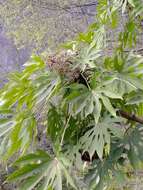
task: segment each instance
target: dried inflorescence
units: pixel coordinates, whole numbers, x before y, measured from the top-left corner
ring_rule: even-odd
[[[65,76],[66,77],[71,81],[72,80],[74,80],[78,78],[80,74],[80,72],[78,68],[74,68],[73,57],[74,55],[75,57],[76,53],[71,51],[61,51],[61,52],[53,54],[53,55],[48,56],[48,58],[47,62],[48,66],[51,71],[55,71],[61,75]]]

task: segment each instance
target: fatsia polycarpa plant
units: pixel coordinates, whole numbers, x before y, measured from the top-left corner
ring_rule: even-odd
[[[103,0],[98,2],[97,13],[97,22],[91,25],[86,33],[81,33],[74,41],[64,44],[64,49],[46,57],[32,56],[30,60],[24,65],[24,69],[20,72],[12,73],[9,77],[9,82],[0,90],[0,112],[2,116],[0,120],[0,152],[1,160],[9,166],[11,159],[13,162],[12,166],[15,171],[7,177],[7,181],[16,181],[19,190],[49,190],[78,189],[82,190],[107,189],[124,185],[129,175],[129,167],[136,169],[142,167],[143,157],[142,158],[143,135],[143,56],[134,50],[140,28],[143,7],[139,0],[117,1],[111,1]],[[107,32],[112,29],[117,28],[120,16],[125,13],[129,15],[122,32],[119,32],[119,37],[113,50],[108,55],[105,51],[109,48],[108,43]],[[46,136],[49,145],[49,149],[42,146],[43,150],[39,150],[39,140]]]

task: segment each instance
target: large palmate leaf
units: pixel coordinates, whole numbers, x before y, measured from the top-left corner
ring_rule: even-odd
[[[117,93],[113,91],[110,91],[105,88],[101,88],[99,87],[93,90],[87,90],[89,89],[85,86],[80,84],[74,84],[70,86],[71,92],[66,98],[67,103],[69,103],[70,109],[70,111],[73,116],[79,114],[77,113],[82,113],[86,118],[89,114],[93,114],[96,121],[97,123],[99,119],[101,113],[102,105],[104,105],[107,110],[114,116],[116,116],[116,112],[112,105],[110,101],[110,98],[115,99],[122,99],[122,97]]]
[[[26,110],[21,113],[18,114],[17,117],[8,119],[8,120],[1,124],[0,125],[0,130],[2,139],[1,140],[0,152],[3,157],[7,159],[15,153],[19,151],[22,153],[24,153],[33,142],[35,138],[37,132],[36,131],[36,122],[34,116],[27,110]]]
[[[34,98],[35,87],[34,86],[32,83],[32,79],[34,78],[34,74],[41,71],[45,68],[45,64],[44,63],[40,57],[33,56],[29,62],[24,65],[25,67],[25,69],[20,73],[17,72],[10,75],[9,78],[9,83],[7,83],[1,91],[0,93],[1,97],[0,100],[0,108],[3,109],[11,108],[11,107],[15,106],[15,108],[19,109],[23,108],[23,105],[29,107],[30,109],[33,105],[35,99]],[[17,106],[14,105],[17,104]]]
[[[121,97],[125,94],[129,94],[127,93],[138,91],[138,90],[143,88],[142,83],[142,79],[139,79],[126,74],[122,75],[120,74],[118,75],[109,77],[109,78],[104,81],[102,85],[105,85],[105,92],[107,88],[108,91],[110,91],[120,95]]]
[[[110,188],[117,187],[121,187],[125,185],[125,181],[127,178],[126,174],[124,172],[123,167],[121,163],[122,156],[124,149],[124,147],[122,143],[122,138],[121,141],[113,143],[115,144],[111,146],[110,155],[105,159],[102,160],[104,161],[97,160],[93,162],[92,167],[89,171],[87,175],[85,176],[85,180],[89,185],[88,189],[90,189],[103,190],[105,186],[106,187]],[[114,185],[115,182],[115,187]]]
[[[33,100],[33,94],[34,90],[32,85],[31,84],[30,80],[27,78],[23,78],[23,74],[16,73],[12,75],[11,74],[10,81],[4,88],[1,92],[1,97],[0,102],[1,100],[1,106],[0,104],[1,109],[3,109],[12,108],[16,103],[17,105],[17,109],[21,109],[24,103],[29,107],[32,106]],[[30,100],[31,98],[31,102]]]
[[[106,144],[106,147],[108,147],[108,151],[110,150],[110,146],[111,138],[112,135],[118,137],[118,138],[122,138],[123,136],[122,130],[116,126],[115,126],[116,124],[114,123],[116,120],[115,121],[108,118],[108,119],[106,118],[102,123],[94,124],[92,124],[88,127],[92,128],[88,130],[87,131],[80,139],[81,149],[85,150],[83,151],[88,151],[91,158],[94,155],[95,151],[96,151],[100,159],[102,159],[103,155],[103,152]],[[88,142],[87,140],[88,138]]]
[[[63,156],[62,155],[58,157],[50,157],[47,153],[42,151],[38,151],[38,152],[27,155],[21,158],[14,163],[19,166],[19,169],[17,170],[7,178],[11,181],[15,180],[18,181],[24,180],[20,186],[20,190],[32,190],[33,188],[39,190],[46,190],[50,188],[57,190],[62,190],[62,183],[63,177],[66,179],[67,183],[67,189],[69,185],[73,187],[75,189],[77,189],[72,178],[69,173],[67,169],[71,166],[70,162]]]
[[[142,164],[143,156],[142,152],[143,140],[143,126],[139,126],[134,129],[130,129],[128,132],[130,133],[126,135],[125,139],[123,138],[117,141],[113,141],[111,147],[109,156],[105,159],[103,161],[97,160],[94,162],[92,168],[86,176],[86,180],[90,185],[89,184],[89,189],[94,189],[101,190],[106,186],[110,187],[114,186],[116,189],[117,185],[119,187],[126,186],[126,182],[129,170],[133,172],[130,167],[132,166],[135,169],[142,169],[143,165]],[[130,161],[131,165],[129,166],[126,160],[126,157],[128,157]]]
[[[78,58],[77,59],[77,65],[79,68],[80,66],[83,71],[85,70],[87,66],[91,68],[95,68],[96,66],[95,61],[101,57],[101,52],[97,46],[96,41],[93,41],[91,44],[86,47],[82,49],[81,50],[81,51]],[[100,39],[98,38],[97,38],[98,40]]]
[[[32,143],[33,143],[37,133],[36,124],[36,120],[34,111],[35,99],[34,95],[36,91],[34,84],[32,83],[33,77],[33,75],[43,69],[45,66],[44,62],[42,61],[40,57],[33,56],[30,62],[26,63],[25,65],[25,69],[20,73],[17,72],[10,75],[9,79],[9,83],[5,85],[5,87],[1,90],[0,95],[1,95],[0,104],[0,108],[2,116],[2,118],[0,124],[0,130],[1,144],[0,148],[1,156],[2,156],[7,159],[15,153],[24,153]],[[11,115],[7,117],[9,118],[4,119],[3,117],[6,112],[6,110],[11,110]]]

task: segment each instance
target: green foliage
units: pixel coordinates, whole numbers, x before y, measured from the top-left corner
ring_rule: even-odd
[[[56,54],[52,55],[49,59],[42,57],[32,56],[21,73],[16,72],[10,75],[9,81],[0,92],[0,112],[3,116],[0,120],[0,153],[1,159],[9,164],[10,158],[16,160],[13,165],[15,171],[7,177],[7,181],[17,181],[20,190],[30,190],[34,189],[49,190],[76,189],[82,190],[107,189],[117,187],[123,187],[128,176],[127,167],[138,168],[142,168],[143,164],[143,124],[137,125],[137,120],[135,115],[143,117],[143,58],[138,52],[134,52],[132,49],[136,44],[136,40],[131,40],[133,36],[138,34],[138,27],[142,8],[138,1],[112,1],[112,5],[108,0],[103,0],[98,3],[98,7],[97,22],[91,25],[86,33],[81,34],[72,42],[64,44],[64,53],[63,62],[61,62],[62,57],[56,59]],[[128,19],[123,30],[119,35],[119,42],[107,56],[105,51],[108,46],[107,34],[106,27],[115,28],[119,25],[116,16],[127,12],[129,20]],[[42,123],[43,127],[43,131],[51,142],[52,150],[48,152],[41,150],[37,150],[38,136],[38,129]],[[118,110],[122,110],[129,114],[129,119],[119,114]],[[57,69],[53,66],[47,62],[51,60],[51,64],[57,64]],[[58,66],[60,63],[60,69],[58,72]]]
[[[108,152],[109,154],[110,150],[110,146],[111,136],[115,137],[122,138],[123,136],[121,129],[115,127],[115,122],[119,122],[119,120],[109,119],[111,118],[105,118],[103,122],[101,123],[96,124],[98,125],[93,126],[93,128],[87,131],[80,139],[81,148],[86,151],[88,151],[91,159],[95,152],[96,151],[100,159],[102,160],[103,156],[103,151],[105,147],[105,145]],[[91,126],[95,124],[93,122],[93,124]],[[88,142],[87,140],[88,138]]]
[[[71,165],[70,163],[64,156],[60,155],[57,157],[51,157],[46,153],[42,151],[37,151],[36,153],[28,155],[18,159],[14,164],[22,167],[19,170],[14,172],[14,173],[7,179],[11,181],[14,180],[26,179],[26,181],[20,185],[20,189],[23,190],[33,189],[35,187],[39,190],[50,189],[48,188],[60,190],[62,189],[62,176],[66,177],[67,183],[68,184],[69,184],[75,189],[77,188],[76,187],[73,180],[70,176],[67,170],[70,166]],[[40,183],[41,182],[39,186],[36,184]]]

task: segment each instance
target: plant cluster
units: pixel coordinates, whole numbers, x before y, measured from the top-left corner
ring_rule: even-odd
[[[46,57],[32,56],[30,61],[26,63],[23,71],[12,73],[9,78],[9,81],[0,92],[0,111],[3,116],[0,120],[0,155],[2,160],[8,165],[10,160],[13,160],[13,167],[15,170],[12,174],[8,175],[7,181],[16,181],[19,190],[60,190],[64,189],[91,190],[100,190],[126,186],[126,182],[132,175],[132,169],[142,168],[143,164],[143,58],[138,51],[133,51],[136,45],[138,34],[142,28],[141,24],[143,8],[143,5],[140,0],[99,0],[97,10],[97,17],[96,22],[91,25],[86,33],[81,33],[74,41],[63,44],[64,49],[57,53]],[[108,56],[106,53],[109,40],[106,35],[109,29],[115,30],[118,26],[120,15],[125,13],[127,14],[127,20],[124,27],[124,30],[119,33],[117,42],[114,48]],[[51,143],[52,151],[37,150],[38,125],[42,123],[44,127],[43,131],[47,136]]]

